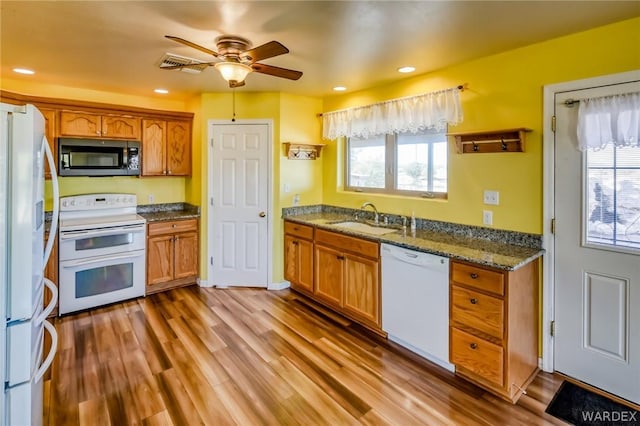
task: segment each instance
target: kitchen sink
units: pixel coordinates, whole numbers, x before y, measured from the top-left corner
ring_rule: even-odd
[[[370,225],[366,223],[360,222],[350,221],[341,222],[331,223],[331,225],[341,228],[357,232],[367,233],[373,235],[383,235],[395,232],[397,231],[397,229],[378,226]]]

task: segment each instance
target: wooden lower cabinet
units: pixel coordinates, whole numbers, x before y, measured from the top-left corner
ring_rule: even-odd
[[[285,243],[285,279],[290,282],[292,288],[303,292],[309,295],[313,294],[314,290],[313,267],[313,227],[294,223],[286,221],[285,226],[284,245]]]
[[[380,284],[379,277],[380,267],[378,242],[353,237],[316,228],[314,243],[314,294],[318,299],[335,308],[341,313],[372,329],[380,331],[381,326],[380,305]]]
[[[450,296],[450,362],[456,365],[456,374],[462,376],[508,401],[515,403],[538,371],[538,259],[514,271],[503,271],[457,261],[451,261]]]
[[[191,284],[196,283],[198,275],[199,246],[198,237],[198,219],[185,219],[183,220],[173,220],[148,223],[147,242],[147,271],[146,294],[149,294]]]

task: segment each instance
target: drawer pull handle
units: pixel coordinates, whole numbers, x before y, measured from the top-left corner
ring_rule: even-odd
[[[337,255],[336,258],[339,260],[344,260],[345,258],[345,257],[341,255]]]
[[[476,298],[471,298],[470,301],[470,303],[475,305],[476,303],[477,305],[478,301]]]
[[[172,228],[176,228],[178,226],[176,224],[172,224]]]
[[[292,228],[296,231],[297,231],[300,229],[297,227]]]
[[[470,348],[474,350],[477,349],[477,344],[475,343],[471,343],[470,346]]]
[[[478,274],[474,273],[470,273],[470,277],[473,279],[477,279],[478,278]]]

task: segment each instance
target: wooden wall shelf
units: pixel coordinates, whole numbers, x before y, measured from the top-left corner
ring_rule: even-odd
[[[488,131],[480,131],[460,133],[451,133],[447,136],[453,136],[456,142],[457,152],[462,154],[473,153],[519,152],[525,152],[525,137],[526,133],[531,131],[531,129],[525,128],[516,128],[514,129]]]
[[[314,160],[320,157],[321,151],[325,144],[308,144],[304,143],[284,142],[283,144],[285,148],[285,156],[289,159]]]

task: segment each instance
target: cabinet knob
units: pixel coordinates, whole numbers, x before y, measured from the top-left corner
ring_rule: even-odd
[[[297,245],[300,243],[297,241],[293,241],[292,243],[293,245]]]
[[[167,171],[165,170],[163,170],[163,175],[166,175],[167,173]]]
[[[176,228],[177,226],[177,224],[172,224],[172,228]]]
[[[474,273],[470,273],[470,277],[473,279],[477,279],[478,278],[478,274]]]
[[[168,174],[172,174],[172,171],[170,170],[168,170]]]
[[[336,258],[339,260],[344,260],[345,258],[345,257],[341,255],[337,255]]]
[[[470,301],[470,303],[475,305],[476,303],[477,305],[478,301],[476,298],[471,298]]]
[[[101,132],[100,131],[96,131],[96,132],[97,135],[101,135]]]
[[[175,236],[174,240],[177,241],[179,240],[179,236]]]
[[[470,346],[470,348],[474,350],[477,349],[477,344],[475,343],[471,343]]]

